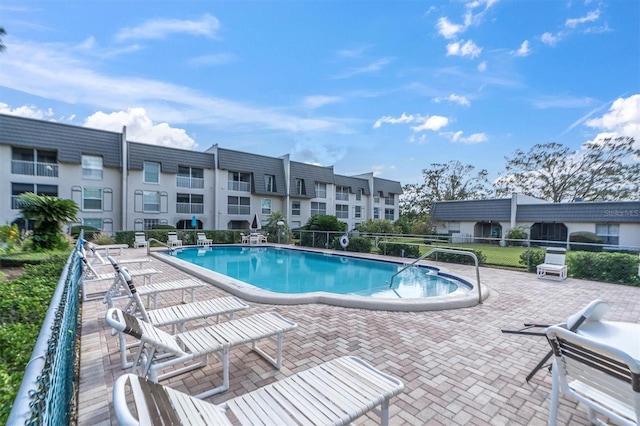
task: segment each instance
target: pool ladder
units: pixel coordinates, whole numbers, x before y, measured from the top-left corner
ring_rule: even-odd
[[[439,248],[433,248],[426,253],[405,266],[391,276],[389,288],[392,288],[395,277],[407,269],[414,266],[418,262],[424,259],[433,253],[438,252],[457,254],[464,255],[473,258],[475,263],[476,275],[478,291],[478,304],[483,304],[482,299],[480,283],[479,264],[477,256],[473,253],[468,251],[451,249]]]

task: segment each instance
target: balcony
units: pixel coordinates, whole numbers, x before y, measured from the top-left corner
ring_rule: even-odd
[[[54,163],[47,163],[28,161],[12,160],[12,174],[49,177],[58,177],[58,164]]]
[[[187,176],[177,176],[176,185],[178,187],[186,188],[203,189],[204,187],[204,178],[195,178]]]
[[[187,214],[203,214],[204,210],[204,205],[202,204],[186,203],[177,203],[176,206],[176,213]]]
[[[249,182],[235,181],[228,181],[228,189],[230,190],[246,192],[250,192],[251,190],[251,186]]]
[[[227,205],[228,213],[228,214],[237,215],[250,215],[250,206]]]

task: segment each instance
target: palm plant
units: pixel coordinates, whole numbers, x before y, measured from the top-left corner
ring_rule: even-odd
[[[18,198],[18,205],[25,220],[34,219],[35,223],[33,231],[33,245],[35,250],[49,250],[63,247],[65,242],[62,236],[62,224],[77,220],[76,215],[79,209],[76,203],[71,200],[48,196],[40,196],[30,192],[21,194]]]
[[[276,242],[278,239],[278,233],[283,231],[287,231],[286,218],[284,214],[280,211],[273,211],[270,215],[267,224],[262,228],[269,233],[268,238],[270,242]],[[278,222],[285,224],[278,226]]]

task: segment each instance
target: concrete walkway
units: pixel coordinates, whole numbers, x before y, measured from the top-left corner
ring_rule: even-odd
[[[640,288],[573,279],[560,282],[538,280],[534,274],[481,267],[481,282],[490,288],[492,294],[483,305],[464,309],[418,313],[373,311],[318,305],[279,306],[250,303],[251,308],[238,316],[274,310],[298,323],[299,328],[285,334],[283,368],[278,372],[246,346],[231,350],[230,375],[230,390],[207,399],[211,403],[218,403],[337,357],[354,354],[384,371],[401,379],[405,384],[405,391],[391,401],[390,425],[544,425],[547,421],[551,380],[548,370],[540,370],[528,384],[524,378],[550,349],[544,338],[500,333],[502,329],[519,329],[525,321],[543,324],[558,323],[596,298],[608,301],[612,307],[604,319],[640,323]],[[83,425],[117,425],[111,404],[113,381],[124,372],[120,367],[117,337],[110,335],[104,320],[106,306],[99,300],[84,303],[82,309],[80,388],[78,424]],[[209,366],[162,382],[185,392],[195,394],[221,384],[221,364],[211,357]],[[563,398],[559,412],[559,424],[587,425],[586,409],[572,401]],[[164,272],[154,277],[154,282],[170,281],[184,277],[184,273],[154,258],[150,265]],[[466,266],[434,263],[462,276],[475,278],[475,268]],[[212,287],[197,291],[197,300],[228,295],[222,291]],[[146,256],[145,249],[128,249],[120,258],[137,258]],[[177,303],[178,293],[161,299],[160,307]],[[358,419],[357,425],[377,424],[377,416]],[[186,325],[191,328],[214,320]]]

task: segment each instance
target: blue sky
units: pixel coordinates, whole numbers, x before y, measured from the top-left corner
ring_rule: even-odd
[[[636,0],[579,0],[367,1],[363,0],[271,1],[55,1],[3,0],[0,6],[0,26],[6,30],[6,51],[0,55],[0,112],[117,131],[127,125],[129,140],[203,151],[217,142],[221,147],[277,157],[289,152],[294,160],[334,167],[336,173],[349,175],[374,171],[377,176],[406,183],[422,182],[422,169],[454,160],[488,170],[492,179],[505,169],[504,157],[519,148],[526,151],[537,143],[558,142],[577,150],[582,143],[613,135],[633,136],[640,144],[640,3]]]

